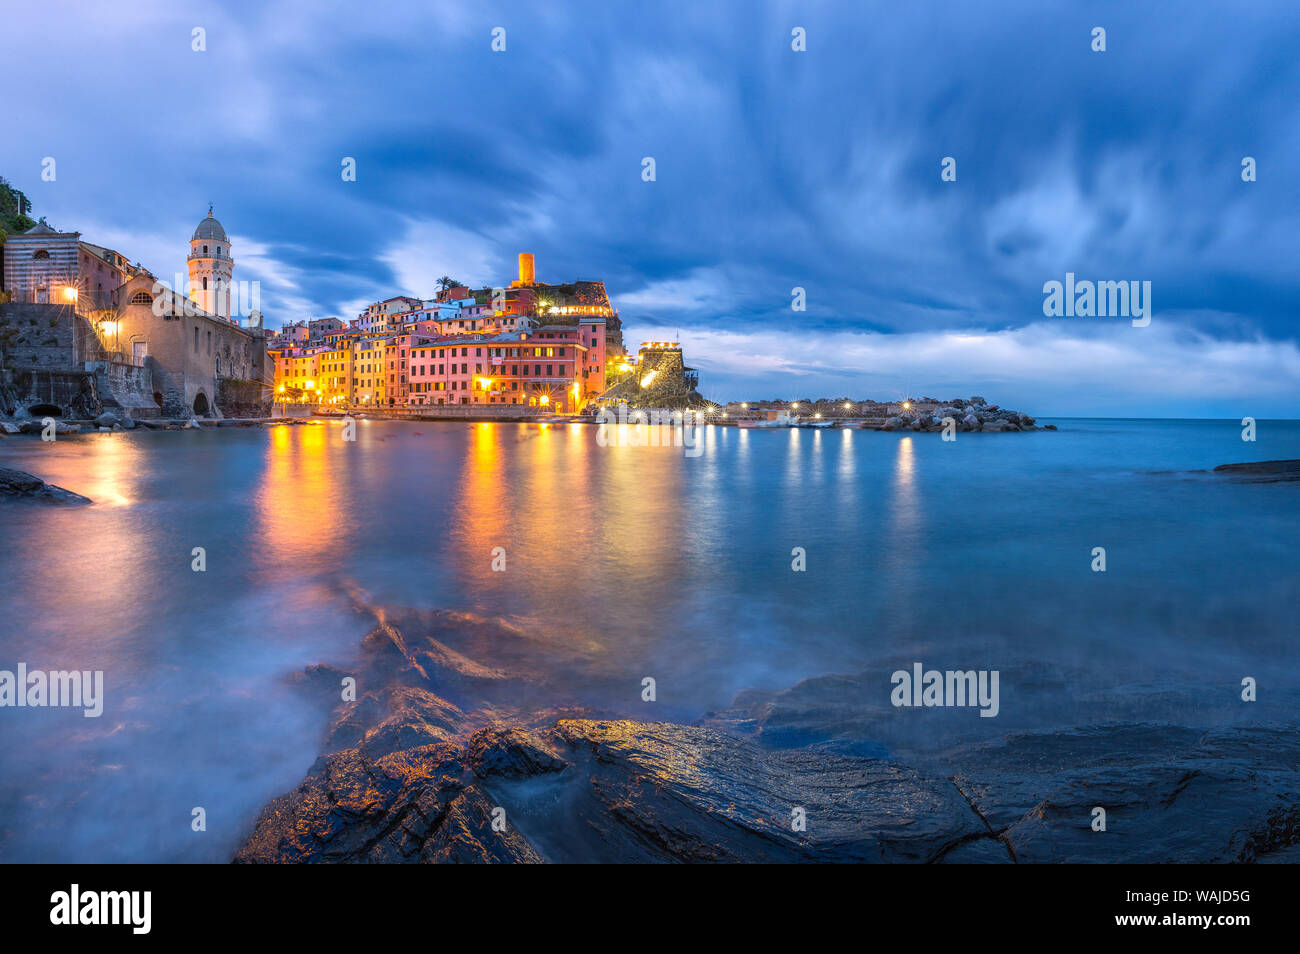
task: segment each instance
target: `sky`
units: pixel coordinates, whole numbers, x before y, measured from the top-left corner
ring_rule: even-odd
[[[508,284],[520,251],[534,252],[539,281],[603,280],[622,316],[626,341],[680,339],[709,399],[978,395],[1041,416],[1296,417],[1300,396],[1300,54],[1300,7],[1292,2],[812,2],[320,3],[49,2],[5,5],[9,91],[0,101],[0,171],[53,225],[118,250],[165,279],[184,269],[189,237],[211,202],[231,237],[236,280],[258,281],[268,326],[318,316],[355,317],[368,303],[400,293],[428,298],[444,273],[476,286]],[[1151,319],[1044,316],[1045,282],[1078,280],[1151,282]],[[1256,181],[1242,181],[1243,158],[1255,159]],[[344,157],[356,159],[356,181],[341,176]],[[943,158],[955,159],[955,181],[941,179]],[[41,179],[44,158],[55,158],[55,181]],[[1094,51],[1094,27],[1105,28],[1105,51]],[[505,50],[493,50],[494,29],[504,28]]]

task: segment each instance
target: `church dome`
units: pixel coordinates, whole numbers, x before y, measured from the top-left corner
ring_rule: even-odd
[[[228,243],[226,232],[220,222],[213,217],[212,209],[210,205],[208,216],[199,223],[190,241],[201,240],[213,240]]]

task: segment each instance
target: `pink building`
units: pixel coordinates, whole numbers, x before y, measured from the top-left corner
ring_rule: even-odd
[[[521,405],[550,408],[559,413],[573,413],[604,389],[604,329],[602,319],[576,325],[547,326],[527,332],[489,336],[425,337],[416,335],[409,347],[409,406],[449,405]]]

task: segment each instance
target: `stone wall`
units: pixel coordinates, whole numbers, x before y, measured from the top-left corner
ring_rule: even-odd
[[[99,352],[98,338],[87,320],[68,305],[0,303],[0,363],[11,369],[28,369],[69,370],[78,366],[83,356],[89,357]]]
[[[82,419],[91,419],[103,412],[103,405],[94,375],[73,369],[55,370],[31,369],[8,369],[0,373],[0,410],[7,415],[20,416],[49,416]]]
[[[262,418],[269,417],[271,413],[271,397],[269,388],[255,381],[220,378],[217,383],[216,403],[221,415],[228,418]]]
[[[136,419],[151,419],[163,416],[168,392],[172,392],[172,404],[166,416],[179,417],[184,415],[185,409],[179,399],[179,393],[167,384],[165,372],[154,362],[139,366],[118,362],[87,362],[85,369],[94,376],[98,393],[105,409],[122,412]]]

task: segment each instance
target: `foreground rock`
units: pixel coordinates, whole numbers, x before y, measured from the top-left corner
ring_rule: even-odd
[[[92,502],[90,499],[56,486],[47,484],[39,478],[25,472],[6,468],[0,468],[0,499],[28,499],[61,504],[87,504]]]
[[[298,787],[270,803],[236,856],[236,862],[926,862],[1117,862],[1257,861],[1283,857],[1300,842],[1300,742],[1294,727],[1204,730],[1147,723],[1010,735],[995,743],[967,745],[917,766],[861,743],[836,748],[818,721],[843,725],[842,712],[785,707],[802,726],[782,738],[770,715],[739,730],[510,710],[508,701],[526,693],[526,680],[508,669],[511,642],[528,638],[500,621],[457,614],[425,614],[404,633],[382,612],[354,671],[358,686],[374,687],[334,710],[324,752]],[[314,666],[299,680],[305,691],[336,695],[344,671]],[[507,669],[479,663],[446,644],[499,648]],[[1107,832],[1092,831],[1092,810],[1107,810]]]
[[[812,752],[767,752],[753,744],[698,727],[618,721],[561,720],[543,734],[511,726],[488,726],[463,745],[437,743],[370,758],[357,747],[318,760],[300,788],[272,803],[235,859],[242,862],[662,861],[935,861],[957,845],[992,837],[951,783],[887,761],[844,758]],[[493,831],[493,810],[504,808],[505,831]],[[808,819],[806,832],[792,829],[797,809]]]
[[[1234,478],[1256,482],[1287,482],[1300,481],[1300,460],[1280,460],[1219,465],[1213,469],[1213,473]]]
[[[1300,739],[1294,727],[1209,730],[1146,724],[1083,728],[1059,733],[1011,736],[1005,743],[966,749],[952,756],[955,783],[1016,862],[1224,863],[1260,861],[1300,843]],[[1093,831],[1091,824],[1094,807],[1106,809],[1107,831]]]

